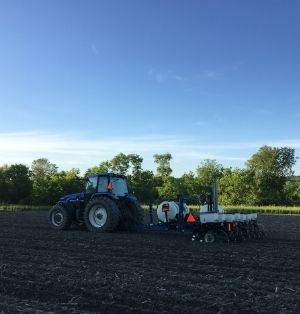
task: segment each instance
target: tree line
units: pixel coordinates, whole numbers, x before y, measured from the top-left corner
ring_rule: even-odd
[[[216,180],[219,187],[219,202],[225,205],[300,205],[300,177],[294,176],[293,168],[296,163],[295,150],[288,147],[277,147],[263,146],[247,161],[244,169],[234,168],[226,168],[212,159],[207,159],[200,163],[195,172],[190,171],[177,178],[172,175],[171,161],[173,156],[169,153],[153,155],[156,166],[156,173],[142,168],[143,158],[137,154],[128,154],[120,153],[110,160],[102,161],[99,165],[89,168],[82,177],[78,168],[67,171],[59,171],[57,166],[45,158],[35,159],[30,168],[23,164],[3,165],[0,169],[0,203],[43,205],[52,205],[63,195],[83,190],[86,182],[85,177],[92,173],[113,172],[124,174],[128,177],[130,191],[134,193],[142,203],[158,202],[164,199],[175,199],[178,194],[188,195],[196,201],[200,195],[204,195],[210,192],[212,182]]]

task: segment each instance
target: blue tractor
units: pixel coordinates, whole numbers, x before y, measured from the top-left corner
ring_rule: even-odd
[[[95,232],[111,232],[117,230],[133,230],[139,225],[143,223],[144,213],[135,196],[128,193],[128,186],[126,177],[124,175],[111,173],[102,173],[88,176],[85,191],[80,193],[70,194],[63,197],[49,210],[48,221],[51,228],[59,230],[67,230],[73,222],[80,224],[90,231]]]

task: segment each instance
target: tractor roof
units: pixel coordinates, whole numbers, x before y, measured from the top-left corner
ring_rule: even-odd
[[[109,172],[107,173],[102,173],[92,174],[88,175],[88,177],[103,176],[118,177],[122,178],[126,178],[126,176],[122,174],[112,173],[114,172]]]

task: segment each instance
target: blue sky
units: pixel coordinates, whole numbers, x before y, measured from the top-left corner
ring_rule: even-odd
[[[122,152],[139,154],[144,157],[144,169],[154,170],[153,154],[169,152],[173,155],[172,167],[176,176],[194,170],[206,158],[215,159],[224,166],[241,167],[262,145],[289,146],[300,152],[300,21],[300,2],[295,0],[236,1],[160,0],[155,1],[141,0],[56,0],[34,1],[0,0],[0,164],[23,163],[30,165],[35,158],[46,157],[65,171],[75,166],[83,171]],[[294,170],[300,175],[299,160]]]

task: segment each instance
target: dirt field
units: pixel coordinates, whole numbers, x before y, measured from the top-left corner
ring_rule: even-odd
[[[205,245],[192,243],[187,235],[146,233],[138,234],[94,234],[76,229],[66,232],[59,232],[48,229],[45,214],[27,213],[0,213],[0,313],[243,313],[300,313],[300,242],[295,240],[279,240],[269,239],[259,242],[253,242]]]
[[[264,228],[268,238],[279,239],[283,239],[298,240],[300,243],[300,215],[280,215],[260,214],[258,217],[258,222],[264,225]]]

